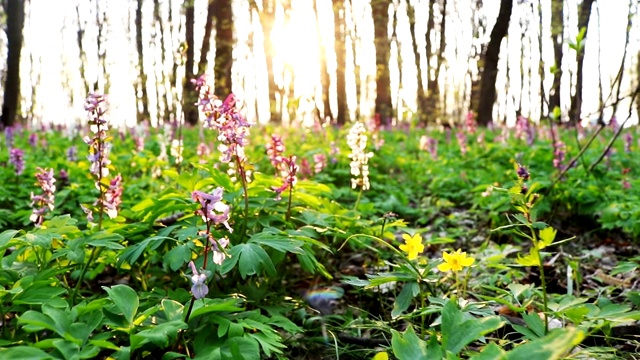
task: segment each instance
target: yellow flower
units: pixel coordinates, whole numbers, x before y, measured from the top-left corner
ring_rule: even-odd
[[[389,356],[387,352],[385,351],[381,352],[376,353],[372,359],[373,360],[388,360],[389,358]]]
[[[465,267],[469,267],[474,263],[475,259],[471,257],[467,257],[466,252],[461,252],[461,249],[459,249],[455,252],[448,253],[443,251],[443,259],[445,262],[437,266],[438,269],[443,272],[450,271],[456,272],[461,270]]]
[[[422,243],[422,238],[420,234],[415,234],[413,237],[408,234],[403,234],[403,238],[406,243],[399,246],[400,249],[408,254],[408,259],[411,260],[417,258],[418,254],[424,251],[424,246]]]

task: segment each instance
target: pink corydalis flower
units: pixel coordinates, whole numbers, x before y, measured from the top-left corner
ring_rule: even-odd
[[[473,111],[469,111],[466,116],[465,124],[465,128],[466,132],[470,134],[474,134],[476,131],[476,122],[475,118],[476,118],[475,114]]]
[[[105,193],[104,198],[104,207],[108,216],[111,218],[115,218],[118,214],[118,210],[123,200],[121,199],[123,191],[122,182],[122,177],[119,173],[117,176],[113,178],[110,182],[109,187]]]
[[[33,211],[29,219],[37,226],[41,225],[44,220],[45,213],[54,209],[55,193],[56,189],[55,182],[54,173],[53,169],[46,170],[38,167],[38,171],[35,176],[42,191],[42,193],[38,195],[31,194],[31,206],[33,207]]]
[[[460,151],[463,156],[467,153],[467,137],[465,133],[461,131],[456,132],[456,137],[459,145]]]
[[[283,159],[282,155],[285,151],[285,147],[280,136],[276,135],[271,135],[269,142],[267,142],[266,147],[266,153],[271,163],[276,169],[277,172],[281,163]]]
[[[244,159],[244,148],[247,144],[246,136],[248,135],[248,128],[252,125],[237,111],[236,104],[236,98],[234,94],[229,94],[223,103],[213,93],[211,88],[208,84],[206,75],[202,75],[197,79],[191,80],[199,94],[199,100],[196,104],[205,118],[204,123],[204,127],[210,129],[214,129],[218,131],[218,139],[223,146],[218,148],[223,154],[221,157],[221,162],[229,163],[234,155]]]
[[[209,290],[208,286],[205,283],[207,279],[206,275],[202,272],[198,272],[192,260],[189,265],[192,271],[192,275],[190,279],[192,283],[191,292],[195,299],[202,299],[208,294]]]
[[[288,189],[291,191],[297,182],[297,174],[300,169],[296,164],[296,156],[291,156],[288,158],[282,158],[282,165],[281,176],[283,180],[283,184],[279,187],[273,189],[276,193],[276,200],[281,200],[281,194]]]
[[[315,174],[322,172],[327,165],[327,158],[324,154],[320,153],[313,155],[314,166],[314,170]]]
[[[213,225],[223,224],[229,232],[233,232],[233,230],[228,223],[230,207],[222,202],[223,191],[223,187],[218,187],[209,194],[198,190],[192,192],[192,199],[200,204],[200,208],[195,211],[195,214],[201,216],[204,221],[210,226]]]

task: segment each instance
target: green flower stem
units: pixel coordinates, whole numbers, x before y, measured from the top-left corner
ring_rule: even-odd
[[[363,190],[362,188],[361,188],[358,194],[354,207],[354,211],[356,211],[362,196]]]
[[[545,273],[544,272],[544,268],[542,260],[542,256],[538,248],[536,252],[537,252],[539,267],[541,284],[543,295],[543,309],[545,316],[544,320],[545,322],[545,336],[549,330],[548,325],[549,327],[548,316],[548,299]],[[533,246],[537,246],[537,241],[534,241]],[[534,233],[534,240],[535,238],[535,231]]]
[[[236,164],[239,175],[241,179],[241,184],[243,189],[244,205],[245,205],[243,223],[240,234],[241,238],[241,243],[244,238],[247,227],[248,218],[249,210],[249,203],[247,182],[246,178],[246,174],[240,158],[236,153],[235,159],[236,157]]]
[[[74,291],[72,295],[71,301],[72,305],[75,305],[75,300],[77,296],[80,287],[82,283],[90,265],[98,255],[99,254],[99,250],[97,247],[93,247],[91,254],[87,262],[85,263],[77,282]]]
[[[289,195],[287,211],[286,213],[285,220],[287,222],[289,221],[291,216],[292,198],[293,185],[291,184],[289,187]]]

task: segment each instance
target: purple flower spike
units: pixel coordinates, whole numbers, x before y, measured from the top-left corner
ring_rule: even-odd
[[[25,164],[24,159],[24,151],[18,148],[13,148],[10,150],[9,159],[9,163],[15,167],[15,174],[19,176],[23,173]]]

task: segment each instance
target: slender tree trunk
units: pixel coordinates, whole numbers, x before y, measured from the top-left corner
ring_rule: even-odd
[[[233,60],[232,56],[233,48],[233,23],[232,0],[214,0],[214,7],[215,11],[214,15],[216,20],[216,53],[214,70],[215,82],[215,93],[224,98],[232,92],[232,66]]]
[[[85,26],[83,25],[82,18],[80,14],[80,6],[79,3],[76,7],[76,11],[78,26],[76,39],[79,52],[80,60],[80,68],[81,76],[83,80],[84,92],[87,96],[91,90],[89,83],[89,81],[86,76],[86,72],[87,56],[86,52],[84,48],[83,42],[85,30]]]
[[[564,0],[551,0],[551,34],[553,45],[554,55],[553,78],[553,83],[550,91],[549,102],[549,111],[553,111],[555,107],[561,107],[561,86],[562,70],[563,48],[564,20]]]
[[[321,78],[321,98],[323,106],[323,112],[321,117],[319,113],[319,116],[322,120],[328,119],[332,122],[334,121],[330,105],[330,88],[331,82],[327,67],[327,52],[326,47],[322,40],[320,22],[318,5],[317,0],[315,0],[313,5],[316,13],[316,28],[319,50],[319,55]]]
[[[185,9],[185,37],[186,47],[185,74],[183,84],[183,99],[182,103],[185,122],[194,125],[198,122],[198,116],[195,104],[197,101],[197,94],[194,88],[190,82],[196,75],[194,73],[195,56],[194,47],[194,16],[195,18],[193,0],[187,0],[184,5]]]
[[[576,55],[577,67],[575,91],[571,99],[570,118],[571,121],[574,126],[580,121],[581,115],[582,99],[583,77],[583,71],[584,55],[586,42],[583,40],[582,45]],[[578,22],[578,30],[585,29],[585,40],[587,35],[589,22],[591,13],[592,5],[595,0],[583,0],[579,7]]]
[[[149,119],[148,97],[147,90],[147,77],[144,68],[144,49],[142,35],[142,12],[143,0],[137,0],[137,3],[135,15],[136,41],[136,46],[138,54],[138,67],[139,73],[137,89],[139,96],[138,101],[139,103],[137,108],[138,122],[140,122],[145,119]]]
[[[106,10],[101,8],[99,0],[95,0],[96,10],[95,18],[98,32],[96,37],[98,65],[97,77],[94,84],[94,91],[99,91],[105,94],[109,93],[109,75],[106,66],[106,50],[105,46],[107,33],[106,34],[104,28],[107,21],[107,17]]]
[[[355,111],[355,118],[360,120],[361,114],[362,86],[361,75],[361,68],[360,64],[358,60],[359,55],[358,51],[361,47],[361,40],[358,29],[359,28],[358,21],[354,15],[354,1],[348,0],[349,4],[350,14],[353,26],[349,33],[350,39],[352,44],[351,49],[353,56],[353,62],[355,82],[355,91],[356,101],[357,105]]]
[[[8,41],[7,68],[6,79],[4,85],[4,100],[2,108],[1,123],[3,127],[8,127],[14,125],[18,112],[18,107],[20,96],[20,61],[23,38],[23,32],[25,12],[25,5],[24,0],[9,0],[5,5],[7,19],[6,17],[7,27],[6,34]]]
[[[216,10],[216,6],[219,6],[216,0],[209,0],[205,24],[204,33],[200,54],[200,58],[198,64],[198,76],[206,73],[208,63],[207,58],[210,50],[211,44],[211,36],[215,15]],[[224,94],[217,94],[220,96],[224,96]]]
[[[411,5],[410,1],[406,1],[407,10],[407,14],[409,21],[409,28],[411,36],[415,63],[417,71],[417,104],[418,120],[420,124],[425,125],[427,124],[426,103],[426,97],[422,80],[421,57],[418,48],[417,39],[415,29],[415,9],[413,5]]]
[[[439,81],[442,64],[444,63],[444,53],[446,46],[446,22],[447,0],[442,0],[442,10],[440,30],[440,38],[439,45],[436,57],[436,63],[432,80],[428,83],[428,92],[432,102],[429,106],[433,111],[433,115],[437,118],[441,117],[443,113],[441,107],[442,102],[440,98],[440,88]]]
[[[275,78],[273,59],[275,55],[275,50],[271,35],[275,20],[275,15],[277,3],[276,0],[262,0],[262,11],[259,11],[255,0],[250,0],[250,6],[259,13],[259,17],[263,33],[263,44],[265,55],[268,83],[268,93],[270,109],[270,122],[278,124],[282,122],[282,106],[278,102],[277,95],[279,91]]]
[[[371,4],[374,27],[374,39],[376,54],[376,88],[375,113],[380,116],[381,122],[388,126],[391,124],[393,113],[390,84],[389,60],[390,56],[390,42],[387,29],[388,29],[389,17],[388,11],[392,0],[371,0]]]
[[[484,68],[481,79],[477,121],[478,125],[485,126],[492,122],[493,113],[493,109],[496,97],[496,89],[495,84],[497,79],[500,50],[502,40],[507,34],[513,6],[513,0],[501,0],[499,14],[493,29],[492,30],[484,59]]]
[[[346,47],[345,43],[346,35],[345,9],[344,0],[334,0],[333,3],[334,25],[334,37],[335,35],[334,45],[337,63],[336,83],[337,95],[337,110],[336,121],[338,125],[343,125],[348,121],[347,104],[346,79],[345,73],[346,65]]]

